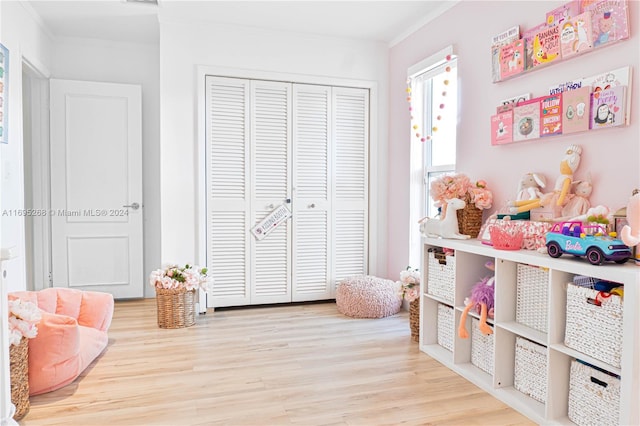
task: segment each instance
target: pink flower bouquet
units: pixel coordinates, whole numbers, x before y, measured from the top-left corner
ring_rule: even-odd
[[[151,272],[149,279],[150,284],[156,288],[169,289],[179,289],[183,288],[188,291],[196,289],[202,289],[206,291],[210,291],[213,284],[213,279],[207,276],[207,268],[201,268],[197,266],[186,264],[183,268],[176,265],[170,265],[163,269],[158,269]]]
[[[409,266],[406,270],[400,272],[400,276],[401,292],[403,298],[410,302],[416,300],[420,295],[420,274],[418,270],[414,269]]]
[[[29,338],[34,338],[37,334],[37,325],[41,319],[41,315],[40,311],[34,303],[22,301],[21,299],[8,300],[9,328],[9,345],[18,345],[23,337]]]
[[[441,207],[446,205],[446,200],[454,198],[458,198],[472,204],[479,209],[487,209],[491,207],[493,199],[491,191],[486,188],[486,181],[480,180],[473,184],[469,178],[463,174],[455,174],[453,175],[445,175],[433,181],[430,186],[430,194],[437,207]]]

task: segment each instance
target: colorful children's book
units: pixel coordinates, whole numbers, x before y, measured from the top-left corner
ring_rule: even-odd
[[[540,102],[542,98],[534,98],[534,99],[520,103],[518,106],[514,107],[513,114],[513,141],[521,141],[540,138]]]
[[[542,98],[540,104],[540,135],[543,137],[562,134],[562,94],[557,94],[555,95],[550,95]]]
[[[629,37],[629,13],[627,0],[601,0],[585,7],[584,12],[588,12],[591,18],[593,37],[593,44],[595,48],[615,41],[625,39]]]
[[[513,111],[507,111],[499,113],[491,117],[491,145],[498,145],[510,143],[513,141]]]
[[[619,126],[625,124],[625,107],[626,103],[625,98],[626,90],[626,86],[618,86],[596,92],[591,93],[591,129],[595,129]]]
[[[492,38],[491,54],[492,60],[492,81],[497,82],[501,80],[500,71],[500,55],[502,46],[506,45],[520,38],[520,30],[518,25],[510,28],[497,35]]]
[[[589,130],[590,122],[590,107],[591,91],[590,87],[583,87],[573,90],[566,91],[562,93],[562,130],[563,134],[567,134],[572,133]]]
[[[502,46],[500,56],[500,76],[501,80],[520,73],[524,70],[524,43],[522,39],[518,39],[504,46]]]
[[[547,26],[560,25],[564,24],[567,20],[571,19],[581,13],[581,5],[579,0],[575,0],[567,3],[546,13],[546,22]]]
[[[560,26],[555,26],[546,28],[535,34],[533,41],[533,59],[534,67],[550,63],[561,58],[560,43]]]
[[[581,79],[576,81],[569,81],[552,86],[549,89],[549,94],[552,95],[562,93],[566,91],[576,90],[582,88],[584,83]]]
[[[589,50],[593,48],[590,14],[587,11],[574,17],[564,22],[561,26],[560,42],[561,44],[561,54],[562,58],[567,58],[572,56]]]
[[[630,93],[631,89],[632,71],[630,66],[620,68],[581,79],[583,86],[590,87],[592,92],[596,92],[618,86],[627,86],[626,92]],[[624,122],[628,125],[630,120],[629,113],[631,105],[631,96],[626,96],[625,112]]]
[[[533,52],[534,52],[533,41],[536,34],[547,27],[546,22],[538,25],[523,32],[522,37],[524,41],[525,47],[525,70],[532,69],[534,65],[534,61]]]

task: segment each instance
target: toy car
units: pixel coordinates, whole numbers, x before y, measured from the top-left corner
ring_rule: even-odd
[[[620,240],[615,238],[615,233],[607,234],[606,230],[601,225],[585,225],[581,222],[557,222],[546,235],[546,245],[549,256],[556,258],[560,257],[563,253],[571,254],[575,256],[586,256],[589,262],[594,265],[601,265],[605,260],[623,264],[632,256],[631,249]]]

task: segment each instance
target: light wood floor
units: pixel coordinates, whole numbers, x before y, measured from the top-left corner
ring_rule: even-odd
[[[378,320],[356,320],[338,314],[334,303],[219,310],[197,318],[196,326],[171,330],[157,328],[155,300],[117,302],[107,350],[75,382],[60,390],[31,398],[31,410],[22,421],[22,425],[406,425],[484,425],[531,424],[527,419],[419,351],[418,345],[410,340],[407,312]]]

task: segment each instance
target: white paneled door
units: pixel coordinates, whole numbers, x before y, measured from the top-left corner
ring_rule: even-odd
[[[66,80],[51,80],[51,194],[52,276],[54,286],[109,292],[119,299],[144,297],[143,258],[141,107],[141,86]]]
[[[334,298],[336,281],[348,275],[367,274],[368,240],[368,158],[369,130],[368,90],[274,81],[252,80],[207,76],[205,101],[206,129],[206,181],[207,265],[215,280],[210,307],[320,300]],[[292,217],[260,240],[253,237],[251,229],[282,204],[292,211]]]

